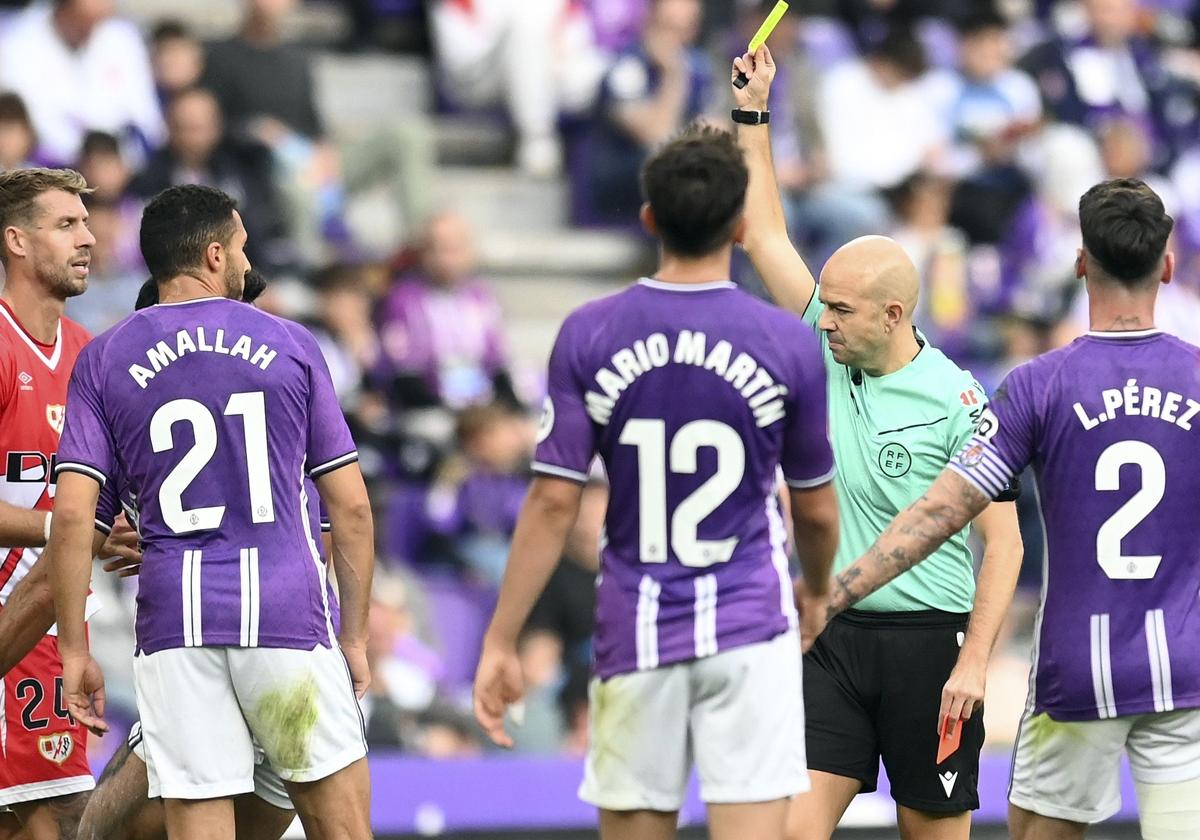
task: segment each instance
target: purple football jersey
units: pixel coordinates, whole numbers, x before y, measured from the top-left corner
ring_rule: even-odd
[[[1200,349],[1156,330],[1119,333],[1092,333],[1015,369],[995,393],[973,440],[952,463],[951,467],[992,497],[1012,475],[1032,463],[1047,537],[1043,595],[1036,641],[1030,708],[1061,720],[1101,719],[1200,706],[1200,659],[1195,653],[1200,637],[1200,553],[1195,522],[1200,502],[1200,473],[1194,465],[1200,450]]]
[[[778,469],[792,487],[815,487],[832,479],[833,457],[828,438],[825,370],[815,336],[798,318],[754,299],[727,282],[685,286],[644,279],[626,290],[576,309],[564,322],[550,359],[549,386],[534,467],[537,473],[585,482],[595,452],[602,457],[611,486],[602,547],[594,647],[595,671],[601,678],[711,655],[730,648],[769,640],[793,627],[796,619],[787,565],[786,534],[776,495]]]
[[[102,482],[122,474],[137,505],[144,560],[138,581],[137,648],[146,653],[177,647],[232,645],[306,649],[333,644],[325,565],[319,551],[319,531],[305,482],[355,460],[356,452],[316,342],[304,328],[235,301],[207,298],[171,305],[158,305],[136,313],[86,346],[73,371],[57,470],[82,472]]]
[[[136,531],[139,526],[139,514],[136,499],[123,475],[118,474],[115,478],[111,478],[101,486],[98,498],[95,519],[95,528],[107,536],[112,532],[116,519],[121,512],[125,512],[128,522]],[[308,496],[309,526],[313,533],[331,531],[331,525],[312,479],[306,478],[305,487]],[[326,590],[332,625],[335,631],[340,630],[340,606],[332,582],[327,576]],[[322,541],[316,544],[323,560],[328,566],[329,558],[324,555]]]

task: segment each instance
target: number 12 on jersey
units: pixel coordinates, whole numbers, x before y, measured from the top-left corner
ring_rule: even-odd
[[[695,420],[681,427],[671,440],[668,453],[665,422],[657,419],[630,419],[624,426],[619,438],[621,444],[635,446],[638,452],[639,540],[641,560],[646,563],[666,563],[668,558],[668,522],[667,482],[668,470],[675,474],[696,474],[698,467],[698,453],[703,446],[715,449],[717,456],[715,473],[679,504],[670,515],[669,544],[682,565],[694,568],[704,568],[730,560],[739,541],[736,537],[714,540],[700,540],[697,534],[700,523],[717,509],[740,485],[745,473],[745,448],[735,429],[723,423],[711,420]]]

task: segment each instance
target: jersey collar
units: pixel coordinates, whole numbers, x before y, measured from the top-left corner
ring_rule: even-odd
[[[0,313],[18,335],[41,361],[52,371],[56,370],[62,353],[62,322],[60,317],[52,353],[47,357],[45,350],[45,346],[35,342],[26,330],[16,319],[6,304],[0,301]]]
[[[1162,330],[1158,328],[1149,328],[1144,330],[1128,331],[1111,331],[1089,330],[1085,335],[1096,338],[1124,340],[1137,339],[1148,337],[1155,335],[1161,334]]]
[[[670,283],[647,277],[638,279],[638,284],[651,288],[663,291],[688,293],[708,291],[720,289],[736,289],[736,285],[732,281],[724,280],[698,284]]]

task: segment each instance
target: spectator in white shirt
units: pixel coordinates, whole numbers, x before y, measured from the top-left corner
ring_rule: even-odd
[[[818,115],[833,182],[865,191],[895,187],[935,157],[942,135],[935,102],[928,89],[919,83],[927,68],[923,48],[908,29],[894,27],[876,44],[869,48],[864,59],[847,62],[833,68],[823,80],[818,95]]]
[[[84,135],[90,130],[104,131],[141,146],[142,150],[155,148],[164,140],[164,126],[153,84],[149,60],[140,32],[131,22],[115,18],[113,0],[58,0],[35,4],[15,17],[0,38],[0,87],[20,94],[28,107],[39,140],[38,157],[49,163],[69,165],[77,159]]]
[[[1005,19],[994,11],[985,11],[968,18],[960,27],[961,38],[958,70],[938,71],[930,81],[942,111],[943,126],[948,131],[953,149],[950,166],[955,175],[964,175],[977,171],[981,166],[1008,163],[1014,156],[1017,141],[1034,127],[1041,119],[1041,98],[1035,82],[1025,73],[1013,67],[1013,48]]]

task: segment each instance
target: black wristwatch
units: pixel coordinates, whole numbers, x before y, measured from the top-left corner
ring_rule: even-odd
[[[770,111],[764,110],[765,111],[734,109],[731,113],[731,118],[735,123],[747,125],[764,125],[769,123],[770,119]]]

